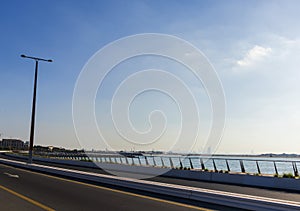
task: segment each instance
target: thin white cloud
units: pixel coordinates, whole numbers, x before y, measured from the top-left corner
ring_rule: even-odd
[[[249,50],[245,56],[245,57],[240,60],[237,61],[237,65],[244,67],[246,66],[250,66],[260,61],[267,56],[272,52],[272,49],[268,47],[269,48],[265,48],[261,46],[256,45],[251,49]]]

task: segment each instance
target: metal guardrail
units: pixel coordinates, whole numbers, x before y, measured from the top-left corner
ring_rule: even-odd
[[[282,175],[288,173],[294,174],[292,175],[298,178],[299,174],[298,168],[300,164],[300,159],[299,161],[293,160],[264,159],[248,158],[243,159],[239,158],[227,158],[203,157],[163,156],[148,156],[128,157],[116,155],[90,155],[88,156],[84,154],[68,154],[64,153],[62,154],[44,154],[42,155],[51,158],[74,160],[85,161],[91,161],[103,163],[108,163],[129,165],[158,167],[167,168],[165,167],[174,168],[188,170],[200,170],[207,171],[211,170],[217,172],[231,172],[242,173],[263,174]]]

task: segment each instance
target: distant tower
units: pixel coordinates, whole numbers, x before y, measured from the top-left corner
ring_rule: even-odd
[[[207,150],[207,154],[211,154],[211,146],[209,146]]]

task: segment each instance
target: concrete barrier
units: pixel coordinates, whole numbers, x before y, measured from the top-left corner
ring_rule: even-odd
[[[187,171],[181,170],[173,169],[162,176],[168,176],[178,178],[186,179],[190,179],[202,181],[214,182],[230,184],[257,187],[276,189],[289,190],[296,191],[300,191],[300,179],[290,178],[284,178],[269,176],[260,176],[244,174],[224,173],[211,172],[199,171]]]
[[[245,195],[212,190],[185,186],[180,185],[168,184],[150,181],[140,180],[129,178],[125,178],[108,175],[99,174],[91,172],[85,172],[76,170],[59,168],[57,167],[34,164],[28,164],[24,162],[5,159],[0,158],[0,163],[8,165],[41,172],[48,173],[54,175],[68,177],[74,179],[81,179],[93,182],[101,183],[133,189],[150,192],[158,194],[163,194],[175,197],[216,204],[220,205],[252,210],[270,210],[279,211],[300,210],[300,203],[290,201],[273,199],[269,198]]]

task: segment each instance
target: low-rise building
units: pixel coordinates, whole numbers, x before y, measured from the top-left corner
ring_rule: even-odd
[[[16,139],[2,139],[2,141],[0,141],[0,148],[4,149],[17,150],[23,150],[28,148],[28,144],[25,144],[22,140]]]

